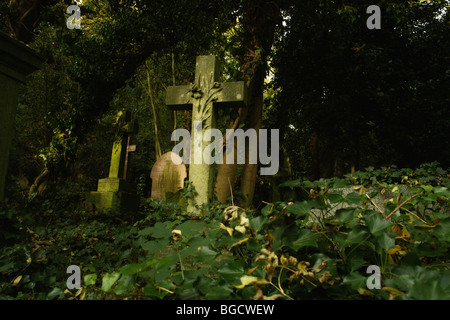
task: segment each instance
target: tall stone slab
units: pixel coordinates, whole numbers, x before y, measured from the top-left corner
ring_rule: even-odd
[[[191,142],[191,151],[189,167],[189,179],[193,184],[197,192],[197,196],[193,199],[189,199],[188,211],[193,212],[198,212],[197,206],[210,201],[214,190],[213,181],[214,173],[213,166],[204,159],[204,151],[208,148],[211,143],[206,137],[205,132],[210,129],[215,129],[217,108],[230,107],[236,108],[245,106],[247,93],[246,85],[243,81],[219,83],[222,73],[222,69],[216,56],[212,55],[197,56],[196,65],[194,85],[171,86],[167,88],[166,97],[166,105],[173,110],[182,109],[180,110],[192,109]]]
[[[0,32],[0,201],[4,199],[6,174],[8,169],[9,153],[12,139],[14,135],[14,126],[16,110],[18,102],[18,89],[20,84],[25,82],[25,77],[29,74],[36,70],[41,66],[43,59],[28,47]]]
[[[182,162],[181,158],[176,154],[172,152],[169,152],[162,155],[155,163],[152,169],[151,174],[152,183],[151,196],[152,200],[160,200],[166,198],[167,193],[175,193],[184,187],[184,181],[187,177],[187,173],[186,166]],[[172,160],[173,157],[178,158],[180,164],[174,164]]]

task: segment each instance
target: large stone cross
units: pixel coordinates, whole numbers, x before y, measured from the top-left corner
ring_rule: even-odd
[[[198,159],[199,153],[196,153],[197,158],[194,158],[195,148],[196,145],[201,145],[201,151],[200,158],[204,155],[203,151],[212,143],[205,139],[205,131],[209,129],[215,129],[216,119],[216,110],[220,107],[242,107],[246,105],[246,87],[244,81],[234,82],[219,82],[222,74],[222,70],[219,62],[216,56],[213,55],[197,56],[196,65],[195,80],[193,85],[172,86],[167,88],[166,105],[173,110],[184,109],[192,109],[191,146],[189,173],[189,179],[193,184],[197,192],[196,197],[189,202],[188,211],[198,212],[195,206],[210,202],[213,192],[213,185],[214,167],[202,159]]]

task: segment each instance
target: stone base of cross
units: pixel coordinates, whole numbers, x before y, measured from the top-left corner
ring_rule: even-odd
[[[107,178],[98,180],[98,186],[97,191],[91,192],[88,195],[87,200],[96,206],[94,207],[100,211],[113,211],[120,210],[134,212],[138,210],[140,198],[134,191],[131,184],[127,181],[119,178]]]
[[[204,157],[204,151],[211,143],[206,137],[205,132],[210,129],[215,129],[217,108],[230,107],[236,108],[245,106],[247,91],[244,81],[219,83],[222,74],[222,70],[219,62],[216,56],[213,55],[197,56],[196,65],[195,80],[193,85],[172,86],[167,88],[166,103],[168,107],[174,110],[181,109],[192,109],[191,150],[189,170],[189,178],[198,193],[194,198],[189,200],[188,211],[198,213],[199,211],[198,206],[202,204],[207,203],[211,200],[214,188],[213,183],[213,177],[215,173],[212,165],[202,159],[198,159],[198,156]],[[201,149],[201,153],[195,151]]]
[[[136,121],[132,121],[130,112],[126,111],[124,112],[120,111],[118,115],[116,124],[119,131],[113,145],[110,166],[109,177],[98,181],[97,192],[90,192],[87,197],[88,201],[93,203],[98,210],[103,211],[113,210],[136,211],[138,210],[140,198],[133,190],[132,186],[126,179],[128,159],[128,153],[135,151],[135,146],[130,146],[130,135],[138,133],[138,125]]]

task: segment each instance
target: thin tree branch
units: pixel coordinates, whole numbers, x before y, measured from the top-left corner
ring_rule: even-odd
[[[411,196],[407,199],[404,201],[393,210],[389,215],[385,217],[386,221],[388,219],[397,211],[403,206],[410,201],[418,196],[416,193],[415,195]]]
[[[384,216],[382,217],[386,217],[386,215],[378,206],[365,192],[365,195],[369,200],[371,203],[378,211],[380,213]]]

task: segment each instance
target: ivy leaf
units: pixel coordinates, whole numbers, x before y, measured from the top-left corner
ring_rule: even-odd
[[[97,274],[88,274],[84,276],[84,281],[86,285],[95,285],[97,278]]]
[[[438,277],[433,277],[433,273],[431,271],[427,275],[424,271],[418,278],[410,289],[409,294],[413,299],[424,300],[446,300],[450,299],[450,295],[447,289],[447,293],[442,289],[441,283]]]
[[[296,202],[293,204],[288,206],[286,212],[288,213],[292,213],[299,217],[305,216],[309,214],[313,206],[313,203],[310,201],[303,201],[301,202]]]
[[[380,235],[389,228],[391,228],[394,224],[389,221],[385,220],[379,213],[372,211],[370,211],[370,213],[364,215],[364,217],[370,232],[375,236]]]
[[[63,291],[59,288],[55,288],[47,295],[47,299],[49,300],[53,300],[56,297],[63,295]]]
[[[338,193],[329,193],[325,195],[327,200],[331,203],[337,203],[342,201],[343,199],[343,198],[342,194]]]
[[[120,273],[123,275],[132,275],[141,271],[142,271],[142,268],[141,264],[130,264],[126,265],[120,269]]]
[[[356,272],[352,272],[343,278],[343,284],[348,285],[352,288],[352,289],[357,290],[363,287],[365,287],[366,277],[365,277],[358,272],[354,271]]]
[[[291,190],[295,187],[301,187],[302,183],[300,179],[296,180],[294,180],[285,182],[280,184],[279,187],[290,187],[291,189]]]
[[[116,288],[115,286],[114,292],[119,295],[122,295],[128,291],[132,289],[135,283],[135,276],[133,275],[123,275],[118,282]]]
[[[157,260],[152,260],[153,263],[154,261],[154,267],[156,272],[161,272],[161,270],[166,269],[170,266],[175,262],[174,257],[170,256]]]
[[[342,179],[336,178],[333,185],[333,189],[343,188],[347,188],[347,187],[351,186],[347,181],[346,179]]]
[[[218,254],[218,252],[212,249],[208,246],[202,246],[198,252],[198,261],[200,262],[204,262],[213,260]]]
[[[153,254],[162,250],[166,247],[169,242],[169,239],[162,239],[158,241],[155,240],[151,241],[145,241],[141,243],[141,245],[142,249],[146,250],[148,254]]]
[[[140,272],[144,270],[151,265],[155,264],[159,261],[155,259],[153,260],[147,261],[143,263],[139,264],[130,264],[126,265],[120,269],[120,273],[123,275],[132,275]]]
[[[156,288],[154,284],[150,283],[145,286],[143,291],[145,295],[154,296],[160,299],[161,299],[169,293],[165,290],[161,289],[161,287],[157,288]]]
[[[203,228],[204,229],[206,225],[202,222],[196,221],[192,221],[188,220],[177,227],[182,233],[183,236],[192,236],[201,234]]]
[[[101,289],[106,292],[110,290],[110,289],[119,278],[121,273],[115,272],[112,273],[106,273],[103,278],[102,281],[102,285]]]
[[[296,251],[304,247],[316,247],[316,249],[318,245],[317,242],[320,236],[319,234],[315,233],[308,229],[303,229],[299,231],[299,236],[296,240],[291,243],[291,247]]]
[[[345,197],[344,202],[348,203],[350,205],[355,205],[360,204],[360,203],[365,197],[361,195],[360,194],[355,192],[351,192]]]
[[[150,235],[151,237],[160,239],[163,238],[170,238],[172,233],[172,228],[171,228],[173,224],[172,222],[166,222],[164,223],[160,222],[156,222],[154,226],[143,229],[139,232],[139,235],[146,236]]]
[[[378,242],[381,247],[382,248],[386,250],[393,248],[395,245],[395,239],[389,236],[387,232],[385,232],[381,234],[382,235],[378,238]]]
[[[239,261],[233,261],[235,262],[228,263],[218,270],[218,273],[228,282],[232,282],[236,279],[243,275],[245,271],[244,272],[243,262]]]
[[[355,215],[355,212],[356,208],[348,207],[350,208],[345,208],[337,210],[335,214],[336,217],[340,222],[345,223],[353,219]]]
[[[447,218],[442,220],[441,219],[440,223],[433,232],[433,233],[441,239],[447,242],[450,242],[450,218]]]
[[[348,263],[351,269],[351,271],[355,271],[357,270],[366,264],[365,260],[361,257],[360,256],[356,256],[348,259]]]
[[[250,225],[252,229],[256,232],[259,232],[265,224],[266,224],[270,221],[264,216],[260,216],[250,219]]]
[[[359,226],[355,226],[349,233],[345,242],[345,246],[347,246],[355,244],[359,244],[366,238],[368,233],[363,227]]]
[[[229,299],[233,291],[232,287],[228,285],[223,285],[221,286],[215,286],[210,289],[206,294],[205,298],[208,300],[222,300]]]

